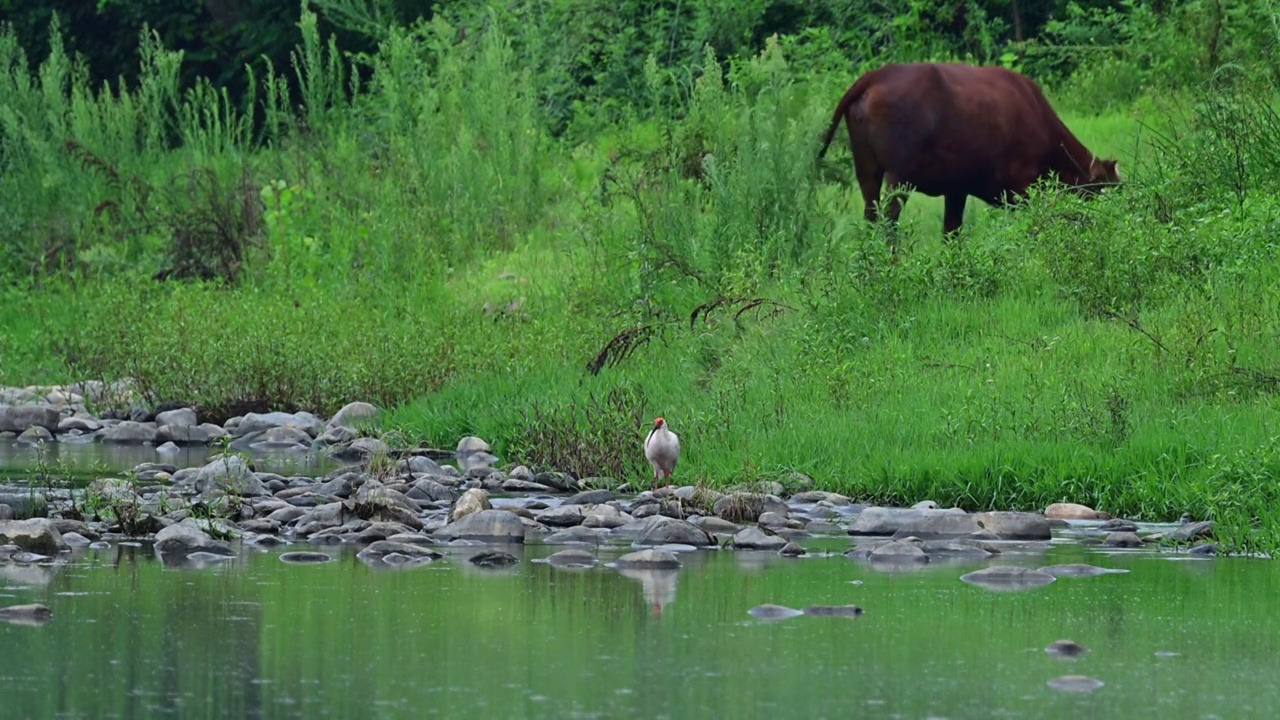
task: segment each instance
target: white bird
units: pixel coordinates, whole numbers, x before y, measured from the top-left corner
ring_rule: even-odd
[[[680,449],[678,436],[669,430],[663,417],[657,417],[654,422],[654,426],[648,435],[644,443],[644,451],[646,457],[654,468],[654,490],[661,479],[669,479],[677,463]]]

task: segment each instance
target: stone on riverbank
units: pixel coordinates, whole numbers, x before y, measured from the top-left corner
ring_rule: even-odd
[[[524,524],[518,516],[504,510],[487,509],[475,512],[446,525],[435,532],[436,536],[447,539],[470,539],[486,541],[520,543],[524,543],[525,531]]]
[[[1054,503],[1047,506],[1043,514],[1046,519],[1075,520],[1107,520],[1112,519],[1110,515],[1081,504],[1071,503]]]
[[[55,408],[39,405],[5,405],[0,407],[0,432],[7,431],[18,433],[22,433],[33,427],[41,427],[51,433],[57,431],[61,418],[61,412]]]
[[[201,552],[229,556],[234,554],[226,542],[213,539],[194,519],[188,518],[162,529],[156,533],[154,547],[155,552],[164,564],[182,564],[192,553]]]
[[[69,549],[59,533],[53,520],[46,518],[30,518],[32,519],[0,521],[0,544],[13,544],[26,551],[53,556],[64,550]]]

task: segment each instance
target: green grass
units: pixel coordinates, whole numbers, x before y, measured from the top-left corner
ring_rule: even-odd
[[[1280,372],[1272,330],[1280,321],[1268,121],[1232,95],[1218,111],[1167,112],[1168,101],[1145,99],[1128,112],[1090,115],[1061,111],[1070,128],[1097,154],[1120,158],[1128,186],[1088,202],[1045,190],[1016,212],[970,203],[960,241],[941,244],[941,200],[913,195],[903,216],[903,262],[890,265],[882,232],[864,223],[844,141],[815,169],[816,140],[848,78],[795,73],[776,48],[695,81],[678,113],[633,119],[586,137],[550,137],[514,58],[496,32],[454,48],[448,27],[394,34],[374,61],[375,79],[353,97],[340,98],[330,53],[308,34],[307,128],[270,102],[258,145],[243,140],[247,119],[213,122],[211,98],[187,94],[173,117],[184,144],[166,150],[122,99],[10,86],[9,107],[47,110],[20,114],[25,134],[4,136],[13,172],[4,182],[23,241],[9,247],[4,271],[22,283],[0,310],[0,383],[135,378],[144,402],[184,399],[215,411],[245,400],[328,413],[357,398],[392,408],[387,425],[415,441],[449,448],[464,434],[482,435],[504,459],[635,483],[648,477],[639,443],[652,416],[663,415],[683,440],[677,480],[725,485],[806,473],[818,484],[872,502],[935,501],[967,507],[1032,509],[1065,499],[1141,519],[1172,520],[1185,511],[1223,521],[1225,537],[1238,548],[1276,547],[1277,452],[1274,407]],[[152,280],[200,262],[225,277],[212,282]],[[1249,156],[1252,192],[1232,193],[1232,148]],[[1150,125],[1185,134],[1180,145],[1152,145]],[[72,177],[63,196],[48,191],[48,177]],[[56,151],[70,136],[89,154]],[[586,368],[604,350],[608,362],[595,375]],[[42,76],[67,72],[55,56]]]

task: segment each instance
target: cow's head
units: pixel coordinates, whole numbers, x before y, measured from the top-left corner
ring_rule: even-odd
[[[1087,184],[1090,191],[1099,191],[1105,187],[1118,185],[1122,183],[1118,160],[1114,159],[1104,159],[1093,157],[1088,168],[1088,179]]]

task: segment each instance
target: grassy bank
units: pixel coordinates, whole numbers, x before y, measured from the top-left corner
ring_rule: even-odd
[[[1139,519],[1172,520],[1184,512],[1218,519],[1237,548],[1275,547],[1278,455],[1274,406],[1280,366],[1272,334],[1280,315],[1269,141],[1279,125],[1245,94],[1195,104],[1165,97],[1096,117],[1061,107],[1068,124],[1097,154],[1120,158],[1127,187],[1087,203],[1047,189],[1015,213],[971,204],[961,240],[940,244],[941,202],[916,195],[906,205],[902,263],[889,264],[882,230],[865,224],[843,141],[820,167],[812,160],[832,107],[854,75],[797,72],[777,44],[725,71],[708,53],[691,83],[651,68],[644,81],[667,110],[584,132],[552,136],[512,49],[496,29],[458,44],[453,29],[439,24],[389,35],[355,93],[344,61],[312,33],[304,44],[301,117],[281,105],[281,77],[266,77],[253,114],[231,106],[210,89],[179,92],[166,72],[178,58],[153,44],[138,92],[105,94],[84,86],[71,62],[54,54],[34,80],[6,45],[5,127],[6,273],[14,279],[0,309],[0,383],[134,377],[145,401],[188,400],[216,412],[244,402],[328,412],[353,399],[370,400],[393,409],[385,425],[409,441],[448,446],[470,432],[486,438],[504,459],[641,483],[647,474],[639,443],[653,416],[664,415],[683,441],[679,481],[726,485],[766,478],[794,484],[797,473],[868,502],[936,501],[971,508],[1032,509],[1071,500]]]

